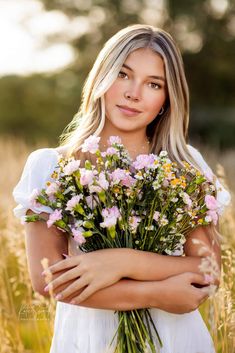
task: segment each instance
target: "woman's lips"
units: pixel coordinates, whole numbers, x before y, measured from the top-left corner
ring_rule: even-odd
[[[129,108],[129,107],[117,105],[118,109],[124,114],[128,116],[135,116],[141,113],[142,112],[134,109]]]

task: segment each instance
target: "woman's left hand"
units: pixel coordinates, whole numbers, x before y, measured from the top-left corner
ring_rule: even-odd
[[[94,293],[99,290],[115,283],[123,277],[128,277],[128,253],[132,249],[122,248],[120,249],[104,249],[69,257],[54,264],[47,269],[53,275],[62,270],[67,270],[67,271],[55,278],[46,286],[44,290],[55,289],[69,281],[73,280],[74,281],[54,297],[58,300],[62,300],[70,296],[74,299],[70,303],[77,304],[85,300]],[[77,297],[71,296],[77,291],[82,289],[84,290]]]

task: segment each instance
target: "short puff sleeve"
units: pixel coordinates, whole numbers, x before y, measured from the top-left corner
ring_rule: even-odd
[[[52,213],[52,208],[42,205],[36,206],[31,203],[31,195],[35,188],[40,190],[45,187],[47,181],[52,181],[51,175],[57,163],[59,158],[59,154],[55,149],[51,148],[43,148],[34,151],[29,155],[24,166],[22,174],[18,183],[14,188],[12,194],[15,201],[18,205],[13,210],[14,215],[18,218],[20,218],[22,223],[23,223],[27,210],[30,209],[35,213],[39,213],[43,212]]]
[[[214,174],[211,169],[206,162],[199,151],[195,148],[188,144],[188,148],[190,153],[197,163],[201,168],[201,169],[205,175],[211,175],[215,176],[215,182],[216,192],[217,190],[216,198],[218,202],[219,207],[218,212],[221,216],[225,208],[225,207],[229,205],[231,201],[231,194],[224,187],[218,179]]]

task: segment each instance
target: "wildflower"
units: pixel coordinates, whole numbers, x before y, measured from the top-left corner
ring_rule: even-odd
[[[153,215],[153,219],[156,221],[160,220],[159,219],[160,213],[161,212],[155,211]]]
[[[158,180],[155,180],[152,184],[153,189],[156,190],[160,188],[161,186],[161,185]]]
[[[96,185],[89,185],[89,192],[92,193],[98,193],[102,192],[102,188],[100,186]]]
[[[176,178],[172,180],[171,181],[170,183],[173,188],[176,188],[179,184],[180,186],[180,179]]]
[[[80,168],[81,177],[80,178],[80,182],[82,186],[87,185],[92,183],[95,175],[94,176],[94,172],[92,170],[88,170],[84,168]]]
[[[35,188],[34,188],[31,193],[29,197],[29,202],[32,207],[39,207],[42,205],[36,201],[36,198],[41,194],[39,189]]]
[[[168,220],[165,215],[163,215],[159,222],[160,227],[161,226],[164,226],[168,224],[169,223]]]
[[[98,178],[97,182],[104,190],[107,190],[109,186],[109,182],[107,180],[104,172],[100,172],[99,176],[99,180]]]
[[[168,155],[167,151],[161,151],[159,155],[159,157],[166,157]]]
[[[80,201],[82,199],[82,195],[81,194],[79,195],[73,196],[67,203],[65,210],[67,210],[72,211]]]
[[[215,196],[210,195],[206,195],[205,197],[205,201],[206,205],[209,210],[217,210],[218,206],[218,202],[217,201],[214,197]]]
[[[117,144],[121,144],[122,142],[120,137],[118,136],[110,136],[108,140],[108,144],[110,145]]]
[[[131,216],[130,218],[129,216],[129,221],[131,228],[132,232],[135,233],[136,233],[137,228],[141,220],[141,218],[137,216]]]
[[[61,183],[57,182],[52,182],[54,183],[50,183],[45,191],[48,196],[52,196],[58,191],[59,191]]]
[[[154,159],[153,155],[151,155],[141,154],[136,157],[136,159],[133,163],[134,168],[138,170],[141,169],[149,167],[149,165],[153,164],[154,163]]]
[[[52,226],[55,222],[62,219],[62,210],[57,210],[57,208],[54,212],[49,215],[49,220],[48,218],[47,224],[48,228]]]
[[[130,176],[129,171],[124,170],[119,168],[118,168],[111,173],[111,178],[114,183],[117,184],[118,184],[120,181],[122,185],[130,187],[131,186],[135,183],[135,179]]]
[[[83,235],[84,229],[81,227],[77,228],[72,228],[71,230],[74,237],[74,240],[80,245],[86,242],[85,237]]]
[[[100,226],[104,228],[109,228],[117,224],[117,219],[120,219],[121,217],[121,215],[118,208],[115,206],[111,207],[113,208],[106,208],[102,210],[102,215],[104,219],[104,222],[100,223]]]
[[[118,151],[115,147],[111,147],[107,148],[107,149],[105,153],[105,157],[107,155],[113,156],[111,155],[115,155],[119,152]]]
[[[214,225],[216,225],[218,221],[218,216],[217,212],[213,210],[209,210],[209,212],[208,210],[206,214],[208,215],[205,218],[206,222],[213,222]]]
[[[76,160],[74,159],[72,160],[65,166],[63,171],[65,175],[70,175],[79,169],[80,164],[80,160]]]
[[[93,210],[97,205],[97,201],[95,199],[92,195],[90,195],[85,198],[87,203],[88,207]]]
[[[96,153],[97,149],[98,151],[99,145],[100,137],[99,137],[92,135],[85,140],[82,146],[82,152],[85,152]]]
[[[184,203],[190,208],[192,207],[192,201],[188,194],[186,192],[181,192],[183,193],[180,193],[181,198],[182,197]]]

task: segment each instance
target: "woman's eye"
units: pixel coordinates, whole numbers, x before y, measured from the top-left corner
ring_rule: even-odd
[[[127,74],[125,72],[121,71],[120,71],[118,75],[118,77],[122,78],[126,78],[127,76]]]
[[[157,83],[151,82],[150,81],[149,86],[154,89],[158,89],[162,87]]]

